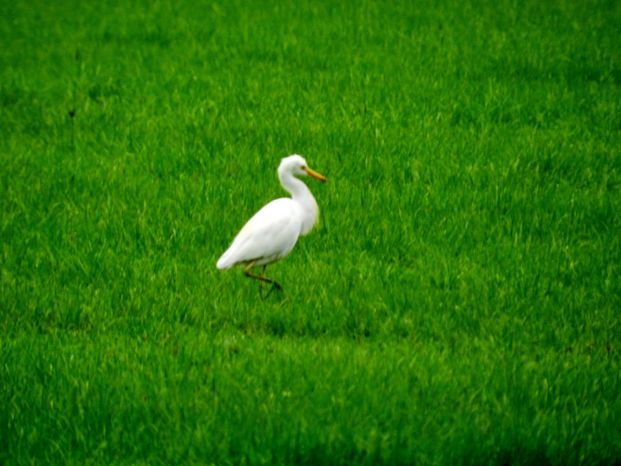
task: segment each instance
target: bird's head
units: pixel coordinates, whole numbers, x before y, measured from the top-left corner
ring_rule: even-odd
[[[323,182],[327,179],[322,175],[308,167],[308,164],[302,156],[295,154],[282,159],[278,169],[279,176],[288,173],[301,176],[309,176]]]

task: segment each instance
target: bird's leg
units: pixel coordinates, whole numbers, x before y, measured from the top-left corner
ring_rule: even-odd
[[[243,271],[244,275],[248,277],[253,279],[258,280],[261,282],[272,283],[273,281],[262,274],[263,275],[257,275],[251,272],[251,270],[255,265],[255,261],[251,261],[244,267]]]
[[[262,300],[265,300],[269,295],[271,291],[271,287],[270,290],[265,294],[264,295],[263,289],[263,285],[264,281],[260,280],[262,281],[259,281],[259,286],[260,296]],[[266,265],[263,265],[261,273],[261,277],[265,278],[265,273]]]
[[[265,296],[266,299],[274,289],[275,288],[279,291],[283,292],[282,291],[282,287],[279,283],[272,279],[270,279],[265,276],[266,265],[267,264],[263,265],[261,276],[265,279],[270,280],[272,284],[272,286]]]
[[[266,265],[264,265],[262,271],[262,277],[270,282],[271,282],[272,286],[268,292],[266,296],[270,296],[268,295],[274,290],[272,289],[277,289],[278,291],[282,291],[283,289],[281,285],[276,281],[272,279],[266,278],[265,273]]]
[[[253,279],[258,280],[262,283],[263,282],[272,284],[272,288],[268,294],[275,288],[282,291],[282,286],[276,281],[265,276],[265,271],[266,265],[264,265],[262,271],[261,275],[256,275],[251,272],[252,267],[255,265],[255,261],[250,261],[246,266],[243,271],[244,275],[248,277]]]
[[[263,293],[263,281],[260,281],[259,284],[261,298],[264,299],[269,295],[269,290],[268,292],[265,296]],[[264,278],[265,278],[265,273],[266,265],[264,264],[262,268],[260,276]]]

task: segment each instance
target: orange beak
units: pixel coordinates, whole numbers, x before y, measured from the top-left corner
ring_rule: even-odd
[[[324,176],[317,172],[307,167],[306,166],[303,170],[305,171],[307,175],[318,180],[322,182],[326,182],[326,178]]]

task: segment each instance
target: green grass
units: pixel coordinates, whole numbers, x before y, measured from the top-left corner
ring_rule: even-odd
[[[195,2],[19,2],[0,5],[0,464],[618,464],[621,460],[621,357],[621,5],[615,1],[371,2]],[[244,221],[265,202],[282,194],[275,173],[280,157],[298,152],[330,180],[324,185],[308,181],[322,210],[320,227],[299,242],[289,258],[267,270],[286,290],[261,301],[256,285],[236,271],[219,272],[214,264]]]

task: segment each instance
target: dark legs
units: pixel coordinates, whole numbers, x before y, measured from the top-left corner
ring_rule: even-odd
[[[266,265],[263,265],[262,270],[260,275],[253,274],[251,271],[255,264],[255,261],[250,261],[245,267],[243,271],[244,275],[248,277],[259,281],[261,291],[262,289],[262,283],[268,283],[272,285],[265,297],[269,296],[269,295],[274,288],[278,290],[278,291],[282,291],[282,286],[276,281],[265,276]]]

